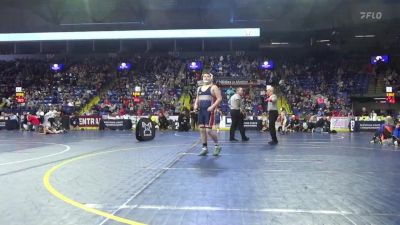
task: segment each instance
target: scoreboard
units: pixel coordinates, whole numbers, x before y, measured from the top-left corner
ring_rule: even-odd
[[[386,102],[390,104],[394,104],[396,103],[396,99],[395,92],[393,92],[392,87],[386,87]]]
[[[390,104],[395,104],[396,102],[395,95],[396,94],[392,92],[388,92],[387,94],[386,92],[386,101]]]
[[[25,93],[22,88],[23,87],[16,87],[16,102],[20,104],[25,103],[26,101],[25,97]]]

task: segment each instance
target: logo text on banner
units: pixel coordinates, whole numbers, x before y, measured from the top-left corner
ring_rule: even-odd
[[[80,116],[79,119],[79,127],[99,127],[101,118],[100,116]]]

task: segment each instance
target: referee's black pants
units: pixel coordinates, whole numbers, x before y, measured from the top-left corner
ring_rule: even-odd
[[[272,140],[272,141],[277,143],[278,142],[277,138],[276,133],[275,123],[278,117],[278,111],[276,110],[271,110],[267,113],[269,113],[269,129]]]
[[[244,122],[244,118],[243,114],[240,113],[240,110],[233,109],[229,112],[231,112],[231,117],[232,121],[230,129],[230,140],[233,140],[235,135],[235,130],[238,128],[240,132],[242,139],[243,140],[247,139],[246,135],[245,134]]]

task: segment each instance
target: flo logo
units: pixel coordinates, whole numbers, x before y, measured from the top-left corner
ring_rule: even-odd
[[[378,20],[382,19],[383,13],[378,11],[379,12],[367,12],[361,11],[360,14],[360,19],[365,20]]]

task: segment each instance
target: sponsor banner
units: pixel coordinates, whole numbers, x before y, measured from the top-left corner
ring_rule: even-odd
[[[6,120],[0,120],[0,129],[5,129],[6,127]]]
[[[124,120],[108,120],[107,119],[103,120],[103,121],[106,127],[117,127],[115,128],[121,127],[121,129],[124,125]]]
[[[230,116],[224,116],[223,118],[224,122],[225,120],[224,127],[230,127],[232,122],[232,120]],[[220,125],[222,125],[221,123]]]
[[[254,86],[262,84],[266,84],[264,80],[238,80],[237,78],[227,77],[219,77],[214,81],[217,83],[222,86]],[[200,86],[204,84],[203,83],[202,80],[200,80],[196,83]]]
[[[261,130],[262,125],[262,121],[260,120],[244,120],[244,126],[246,130]]]
[[[132,124],[131,120],[119,119],[102,119],[100,123],[100,127],[101,129],[108,128],[114,130],[122,130],[126,129],[127,130],[132,128]]]
[[[81,128],[98,128],[100,124],[101,117],[99,116],[80,116],[79,115],[78,120],[79,121],[78,126]]]
[[[332,130],[339,131],[349,131],[349,127],[350,119],[347,117],[332,117],[330,121],[331,123],[330,128],[331,132]]]
[[[384,121],[355,121],[354,124],[354,131],[357,132],[365,132],[365,131],[369,132],[373,132],[377,130],[383,123],[384,125]]]
[[[232,80],[220,79],[216,82],[222,86],[254,86],[262,84],[260,80]]]
[[[245,119],[244,122],[244,126],[246,130],[261,130],[262,125],[262,121],[260,120]],[[230,116],[224,116],[222,121],[221,121],[220,127],[223,128],[230,128],[232,121]],[[222,122],[223,120],[224,122],[223,124]]]
[[[0,129],[4,129],[11,130],[18,129],[18,121],[16,120],[0,120]]]

